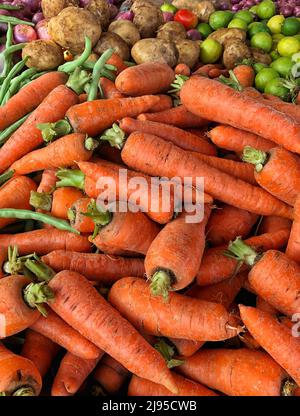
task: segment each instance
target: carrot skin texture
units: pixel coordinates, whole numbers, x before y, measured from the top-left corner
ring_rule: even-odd
[[[59,218],[66,219],[68,218],[68,211],[71,207],[78,199],[83,197],[83,193],[79,190],[75,188],[69,187],[64,187],[56,189],[53,193],[52,206],[51,211],[51,215]]]
[[[299,386],[300,382],[300,369],[299,365],[300,359],[300,344],[299,339],[292,335],[291,329],[290,329],[283,324],[279,323],[277,319],[270,314],[256,308],[240,305],[240,311],[242,319],[248,329],[253,336],[259,343],[273,358],[277,363],[283,367]],[[271,337],[266,334],[272,334],[272,337]]]
[[[28,359],[16,354],[9,350],[0,342],[0,391],[10,394],[14,393],[17,390],[22,387],[32,387],[35,392],[36,396],[38,396],[41,390],[42,385],[42,381],[41,376],[38,370],[34,364]]]
[[[8,140],[0,149],[0,172],[4,171],[16,161],[39,146],[43,143],[42,132],[35,126],[39,123],[50,122],[55,122],[63,118],[67,110],[78,102],[78,96],[71,90],[63,85],[60,85],[50,92],[49,94],[23,124]]]
[[[181,338],[201,341],[208,340],[222,340],[230,338],[236,335],[236,330],[225,327],[230,322],[234,325],[235,321],[226,311],[222,305],[191,298],[186,296],[171,292],[169,294],[169,302],[167,302],[160,296],[152,296],[147,282],[142,279],[131,277],[127,277],[116,282],[112,287],[109,294],[109,301],[124,316],[136,327],[143,330],[147,333],[158,336],[177,337]],[[181,317],[180,322],[178,317]]]
[[[50,368],[53,360],[57,354],[59,350],[59,346],[52,341],[48,338],[30,329],[27,329],[25,337],[25,341],[20,355],[32,361],[37,368],[42,378],[46,375]]]
[[[275,308],[262,298],[259,296],[257,296],[256,301],[256,308],[265,312],[267,312],[273,315],[277,315],[279,313]]]
[[[100,78],[99,86],[101,89],[103,93],[104,98],[108,99],[115,98],[125,98],[126,96],[119,91],[116,87],[115,83],[107,78],[103,77]]]
[[[171,374],[168,370],[162,356],[146,342],[142,336],[134,329],[132,325],[117,312],[91,285],[83,276],[75,272],[67,271],[63,271],[59,273],[50,281],[49,286],[55,293],[55,298],[50,306],[58,315],[62,316],[65,321],[84,336],[119,362],[130,371],[137,375],[142,375],[155,382],[161,383],[172,391],[176,392],[177,388]],[[147,364],[141,368],[141,357],[147,356]],[[74,311],[74,305],[78,306]]]
[[[104,388],[107,393],[112,394],[116,394],[120,389],[123,384],[130,374],[127,369],[114,359],[108,355],[105,355],[100,362],[97,367],[94,373],[93,378]],[[167,393],[169,391],[166,389]]]
[[[54,190],[57,180],[56,174],[57,170],[55,169],[45,169],[42,174],[41,180],[38,186],[37,191],[37,192],[41,193],[44,192],[46,193],[51,192]]]
[[[159,101],[154,105],[152,107],[149,111],[151,113],[161,112],[169,109],[173,108],[173,104],[172,99],[169,95],[161,94],[156,95],[160,98],[160,101]]]
[[[297,262],[300,262],[300,243],[299,239],[300,227],[300,200],[299,195],[296,199],[294,207],[294,221],[293,221],[290,234],[285,254],[291,259]]]
[[[103,254],[89,253],[80,253],[68,251],[58,250],[50,253],[42,257],[42,261],[44,262],[57,272],[64,270],[69,270],[77,272],[84,275],[87,279],[100,282],[105,285],[110,285],[120,278],[132,275],[139,277],[143,277],[145,272],[143,260],[136,258],[130,258],[130,259]]]
[[[62,72],[51,72],[43,75],[21,89],[18,93],[11,97],[7,103],[0,108],[0,130],[3,130],[36,108],[47,96],[53,89],[67,81],[67,75]]]
[[[292,221],[288,220],[288,219],[276,216],[269,216],[263,218],[258,230],[258,234],[262,234],[267,233],[278,231],[282,229],[288,229],[290,230],[292,225]]]
[[[254,82],[255,77],[255,73],[252,67],[247,65],[237,65],[233,70],[233,72],[237,79],[239,83],[243,88],[252,87]]]
[[[230,396],[280,396],[282,382],[286,377],[286,373],[269,355],[264,352],[244,348],[235,350],[225,349],[202,349],[191,357],[187,358],[185,362],[179,369],[181,374],[209,387],[220,391]]]
[[[116,121],[128,116],[130,117],[134,117],[144,111],[148,111],[152,106],[159,102],[159,97],[151,95],[139,97],[101,100],[96,100],[75,105],[67,111],[66,115],[75,132],[78,133],[88,134],[90,136],[95,136],[111,126]]]
[[[6,260],[7,260],[8,254],[6,249],[2,248],[0,248],[0,279],[6,276],[5,275],[5,274],[3,270],[3,266]]]

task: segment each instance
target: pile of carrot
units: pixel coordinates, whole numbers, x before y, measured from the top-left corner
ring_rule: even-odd
[[[39,78],[15,94],[0,110],[0,127],[6,128],[30,113],[28,117],[0,148],[0,396],[72,396],[78,393],[139,396],[289,396],[300,394],[300,112],[295,105],[270,100],[252,92],[244,71],[234,70],[241,85],[241,92],[219,81],[220,70],[214,77],[201,68],[184,83],[173,104],[170,90],[176,74],[167,64],[149,63],[128,67],[115,55],[107,62],[117,68],[115,80],[100,77],[95,100],[72,89],[65,73],[54,71]],[[178,192],[186,191],[183,181],[189,178],[189,205],[178,199]],[[14,345],[17,336],[22,342]],[[189,220],[197,213],[195,222]]]

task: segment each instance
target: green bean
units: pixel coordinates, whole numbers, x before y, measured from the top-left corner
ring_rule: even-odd
[[[0,23],[10,23],[13,25],[23,24],[28,25],[33,27],[36,25],[30,21],[28,21],[22,20],[12,16],[0,15]]]
[[[92,51],[92,44],[90,38],[86,37],[85,38],[85,48],[81,56],[74,60],[70,62],[66,62],[66,63],[58,67],[58,71],[63,72],[70,73],[74,71],[75,69],[84,64],[89,57]]]
[[[4,173],[0,175],[0,186],[2,185],[10,179],[11,179],[14,174],[14,170],[10,170],[6,172],[4,172]]]
[[[104,77],[112,81],[115,81],[116,77],[116,75],[111,71],[104,68],[103,69],[101,72],[101,77]]]
[[[7,4],[0,4],[0,9],[7,10],[15,11],[22,10],[23,8],[23,6],[19,5],[20,6],[16,6]]]
[[[43,72],[39,72],[35,74],[31,77],[30,78],[31,82],[32,81],[47,73],[52,72],[50,71],[41,71]]]
[[[2,146],[15,131],[24,123],[31,113],[29,113],[21,118],[10,126],[3,130],[0,134],[0,146]]]
[[[31,76],[35,75],[36,74],[38,70],[35,68],[29,68],[21,73],[20,75],[16,77],[11,80],[11,85],[8,91],[10,92],[11,96],[12,96],[21,88],[19,88],[21,84],[24,80],[29,79],[30,82],[31,80]]]
[[[27,43],[18,43],[20,44],[13,45],[3,51],[1,54],[5,58],[10,55],[17,51],[21,50],[26,44]]]
[[[128,66],[128,67],[132,66],[136,66],[136,63],[135,63],[128,61],[124,61],[124,64]]]
[[[10,71],[7,76],[0,89],[0,103],[2,106],[2,101],[6,93],[9,88],[9,85],[11,81],[15,76],[18,73],[23,69],[28,58],[26,56],[26,58],[14,65],[14,66]]]
[[[103,71],[104,66],[107,61],[112,55],[114,53],[114,49],[110,48],[105,51],[95,64],[92,75],[92,79],[89,92],[88,95],[87,101],[92,101],[96,99],[97,98],[98,90],[98,86],[102,71]]]
[[[50,215],[37,212],[28,210],[5,208],[0,210],[0,218],[12,218],[24,220],[32,220],[39,221],[43,223],[48,224],[58,229],[74,233],[75,234],[80,234],[80,232],[71,227],[71,226],[67,221],[57,218],[50,216]]]
[[[13,65],[12,56],[13,55],[7,55],[9,56],[4,57],[4,65],[3,70],[1,76],[2,74],[5,78],[7,76]],[[13,28],[11,24],[9,22],[7,31],[6,40],[5,49],[7,49],[11,47],[13,43]]]

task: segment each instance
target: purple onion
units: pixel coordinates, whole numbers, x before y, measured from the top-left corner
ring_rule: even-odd
[[[202,37],[199,31],[195,29],[191,29],[187,31],[187,37],[188,39],[196,41],[197,40],[201,40],[202,38]]]
[[[288,5],[284,5],[281,9],[281,14],[282,12],[283,16],[287,17],[292,16],[294,8],[293,7],[293,6]]]
[[[18,2],[20,3],[18,4],[22,4],[24,5],[24,9],[28,8],[32,14],[38,11],[40,7],[40,0],[22,0]]]
[[[116,6],[113,4],[109,4],[110,18],[111,20],[115,18],[117,15],[119,10],[118,10],[117,6]]]
[[[114,5],[115,4],[115,0],[107,0],[107,3],[111,5]]]
[[[32,22],[36,24],[42,20],[44,20],[44,16],[42,12],[38,12],[34,14],[32,18]]]
[[[91,0],[79,0],[79,5],[80,7],[84,7],[88,6],[88,5],[90,1]]]
[[[48,32],[47,25],[48,25],[48,21],[49,20],[45,19],[37,23],[36,27],[35,27],[37,34],[38,38],[44,40],[51,40],[51,38]]]
[[[163,12],[163,16],[164,22],[169,22],[174,20],[174,14],[171,12]]]
[[[14,37],[15,44],[16,43],[30,42],[37,39],[37,34],[34,28],[30,26],[22,24],[19,24],[15,26],[14,27],[13,31]]]
[[[241,7],[243,7],[239,4],[234,4],[232,7],[232,11],[236,12],[237,11],[241,10]]]
[[[128,20],[133,21],[134,15],[135,14],[131,11],[125,11],[127,12],[122,12],[118,13],[118,14],[115,18],[115,20]]]
[[[240,2],[240,0],[231,0],[232,5],[239,4]]]
[[[294,9],[294,14],[296,17],[300,17],[300,6],[296,6]]]
[[[253,0],[247,0],[245,3],[245,7],[246,5],[248,9],[249,8],[253,7],[255,3],[254,2]]]

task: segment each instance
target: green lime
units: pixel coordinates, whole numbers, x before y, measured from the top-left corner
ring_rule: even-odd
[[[266,86],[269,81],[275,78],[279,78],[279,75],[277,71],[276,71],[272,68],[262,68],[257,74],[255,78],[255,84],[256,88],[262,92],[263,92]]]
[[[252,23],[253,21],[253,14],[248,10],[239,10],[234,16],[234,18],[242,19],[243,20],[248,24]]]
[[[228,25],[228,28],[236,28],[241,29],[247,31],[248,27],[246,21],[239,18],[235,18],[231,20]]]
[[[260,33],[257,33],[253,36],[252,37],[250,42],[252,47],[258,48],[261,49],[267,53],[271,51],[273,43],[273,40],[270,34],[268,33],[262,32],[258,32]]]
[[[292,36],[297,35],[300,29],[300,21],[295,17],[287,17],[283,23],[281,33],[286,36]]]
[[[248,33],[249,37],[251,37],[255,35],[256,33],[263,32],[270,33],[270,31],[268,27],[262,23],[260,22],[252,22],[248,27]]]
[[[273,34],[272,39],[273,37],[273,42],[277,43],[282,39],[284,38],[284,34],[283,36],[280,32],[279,34]]]
[[[297,38],[293,37],[284,37],[284,38],[280,40],[277,46],[278,51],[281,56],[288,56],[292,55],[300,50],[300,42]]]
[[[216,11],[211,14],[209,18],[209,25],[215,30],[220,29],[218,28],[223,28],[227,27],[229,23],[232,19],[233,17],[233,13],[230,11]]]
[[[280,15],[276,15],[272,17],[271,17],[268,22],[267,25],[270,30],[273,34],[279,34],[281,33],[281,29],[285,19],[284,16]]]
[[[286,101],[288,100],[289,96],[289,89],[284,86],[283,84],[285,80],[282,78],[274,78],[270,80],[269,80],[266,85],[264,91],[266,94],[270,94],[276,96],[277,96]]]
[[[278,50],[272,50],[270,53],[270,54],[272,61],[273,61],[277,60],[280,56],[277,51]]]
[[[214,63],[219,60],[222,54],[223,49],[221,44],[215,40],[213,39],[206,39],[201,43],[200,48],[200,60],[205,64],[210,63]]]
[[[168,3],[164,3],[160,8],[162,12],[165,12],[176,13],[177,9],[174,5]]]
[[[252,6],[249,10],[249,12],[251,12],[253,14],[257,15],[257,13],[258,5],[254,5],[256,6]]]
[[[253,68],[256,74],[262,70],[263,68],[267,68],[267,65],[263,63],[258,62],[253,64]]]
[[[273,61],[271,65],[272,68],[280,74],[280,76],[285,77],[287,77],[289,74],[293,65],[293,63],[290,57],[279,57],[279,58]]]
[[[300,34],[296,34],[295,36],[294,34],[294,38],[295,38],[300,41]]]
[[[208,37],[213,31],[209,24],[207,23],[200,23],[196,28],[202,36],[204,38]]]
[[[257,12],[257,16],[261,19],[269,19],[273,16],[274,16],[276,12],[276,8],[275,3],[271,0],[264,0],[258,5]]]

